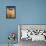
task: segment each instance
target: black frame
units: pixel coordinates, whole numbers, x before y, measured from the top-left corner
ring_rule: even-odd
[[[9,19],[15,19],[16,17],[16,6],[6,6],[6,18]],[[14,8],[15,12],[15,17],[8,17],[7,12],[7,8],[10,9],[10,8]]]

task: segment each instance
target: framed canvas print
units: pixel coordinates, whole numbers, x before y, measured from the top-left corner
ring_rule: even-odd
[[[6,6],[6,18],[11,19],[17,18],[16,17],[16,6]]]
[[[36,25],[38,24],[32,25],[34,24],[30,25],[32,24],[20,24],[19,26],[18,24],[18,29],[20,32],[20,42],[21,40],[25,40],[38,41],[46,41],[46,25]],[[20,29],[19,30],[19,28],[20,28]]]

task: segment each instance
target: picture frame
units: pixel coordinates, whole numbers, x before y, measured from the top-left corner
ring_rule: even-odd
[[[16,6],[6,6],[6,18],[9,19],[15,19],[16,17]]]

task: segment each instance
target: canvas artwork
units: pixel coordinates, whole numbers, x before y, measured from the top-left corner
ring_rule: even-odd
[[[16,18],[16,6],[6,6],[6,18],[12,18],[10,19],[14,18],[12,19]]]
[[[19,32],[20,30],[20,40],[25,40],[38,41],[46,41],[46,25],[28,25],[24,24],[26,25],[19,25],[20,29]]]

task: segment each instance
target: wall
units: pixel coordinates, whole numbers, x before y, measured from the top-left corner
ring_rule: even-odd
[[[11,32],[16,32],[16,35],[18,31],[17,30],[17,18],[15,19],[6,19],[6,6],[16,6],[16,1],[14,1],[8,0],[10,1],[6,0],[0,0],[0,44],[7,44],[9,42],[8,38],[8,34]],[[17,42],[18,37],[15,42],[17,43],[18,41]]]
[[[16,6],[17,14],[17,18],[19,19],[18,23],[19,21],[19,24],[46,24],[46,0],[18,0],[16,1],[17,3],[16,4],[17,8]]]
[[[0,0],[0,44],[3,43],[7,43],[8,42],[7,37],[10,31],[11,32],[12,31],[13,32],[17,32],[17,24],[46,24],[46,0],[8,0],[10,1],[6,0]],[[16,19],[6,19],[6,6],[9,6],[10,4],[11,6],[14,5],[16,6]]]

